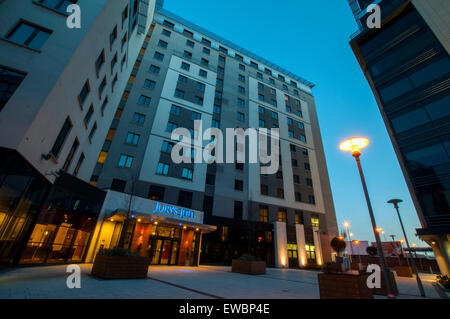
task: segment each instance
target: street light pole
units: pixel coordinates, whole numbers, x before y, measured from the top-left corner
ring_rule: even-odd
[[[389,299],[395,299],[395,295],[393,293],[389,275],[385,258],[381,243],[380,237],[377,228],[375,219],[366,184],[360,160],[361,149],[365,147],[369,144],[369,140],[365,138],[353,138],[343,142],[340,146],[340,149],[344,151],[351,151],[352,155],[355,159],[357,164],[365,196],[374,233],[378,250],[380,255],[381,259],[382,268],[386,285],[387,294]]]
[[[377,227],[367,188],[360,160],[360,151],[356,151],[353,155],[355,157],[360,175],[363,187],[366,200],[373,229],[377,245],[378,250],[381,258],[382,268],[386,284],[387,292],[389,298],[395,298],[394,294],[393,294],[389,276],[386,262],[379,234],[376,230]]]
[[[402,202],[402,200],[398,199],[394,199],[389,201],[388,202],[388,203],[393,204],[398,216],[404,236],[405,241],[409,252],[409,254],[408,258],[410,258],[413,269],[416,275],[416,278],[419,289],[420,292],[422,297],[426,297],[422,283],[415,263],[414,258],[412,258],[412,252],[407,237],[401,217],[398,204]]]

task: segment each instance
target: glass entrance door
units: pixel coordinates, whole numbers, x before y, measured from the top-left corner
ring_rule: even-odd
[[[178,254],[180,244],[179,241],[167,239],[156,239],[156,238],[152,240],[150,255],[152,260],[151,265],[176,265]]]

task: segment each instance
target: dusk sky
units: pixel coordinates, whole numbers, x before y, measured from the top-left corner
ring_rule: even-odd
[[[339,143],[349,137],[362,136],[369,138],[372,142],[363,152],[361,159],[367,182],[377,223],[386,233],[384,240],[391,240],[389,235],[394,234],[397,239],[403,238],[398,220],[392,205],[386,203],[388,199],[399,198],[404,200],[400,208],[410,242],[422,246],[426,245],[414,235],[415,229],[421,227],[402,173],[384,124],[370,88],[349,45],[349,36],[357,30],[357,26],[346,0],[330,1],[284,0],[279,1],[259,0],[234,0],[222,1],[200,0],[191,1],[179,0],[165,0],[164,8],[245,48],[316,84],[313,93],[315,97],[338,221],[341,229],[343,221],[349,221],[356,240],[374,240],[367,208],[355,161],[349,153],[344,153],[339,150]]]

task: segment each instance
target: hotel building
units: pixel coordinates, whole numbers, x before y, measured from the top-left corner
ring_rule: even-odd
[[[1,204],[10,198],[34,203],[26,214],[30,220],[21,240],[10,239],[17,246],[15,254],[5,254],[1,262],[19,263],[92,262],[99,249],[123,246],[152,259],[152,264],[195,265],[199,263],[230,264],[233,259],[249,253],[267,261],[269,266],[292,267],[321,264],[333,258],[329,243],[338,232],[329,180],[312,90],[314,84],[198,26],[163,9],[162,1],[148,5],[143,1],[78,1],[82,10],[92,11],[91,22],[83,20],[82,30],[52,27],[46,16],[55,13],[57,18],[65,18],[44,4],[29,0],[29,8],[13,12],[38,12],[29,17],[9,15],[10,25],[2,25],[0,65],[14,74],[6,79],[15,82],[11,97],[1,98],[5,105],[0,112],[2,157],[11,158],[9,166],[1,166],[0,191]],[[203,133],[194,131],[194,120],[202,121],[203,130],[210,128],[280,128],[280,170],[274,175],[260,175],[260,164],[173,164],[170,153],[177,141],[171,140],[172,130],[186,127],[194,136]],[[19,44],[10,35],[21,19],[38,24],[46,20],[45,28],[52,31],[41,49],[30,48],[30,42]],[[43,183],[34,187],[40,192],[28,194],[31,181],[19,183],[14,165],[27,172],[28,179]],[[19,214],[20,203],[11,208],[5,204],[0,209],[10,220]],[[1,3],[3,13],[14,10],[15,2],[6,0]],[[66,45],[51,45],[50,40],[61,31],[61,38],[52,41],[67,41]],[[235,145],[237,150],[249,152],[249,142]],[[53,60],[38,62],[20,55],[30,55]],[[28,122],[24,122],[25,107],[34,109]],[[6,224],[0,219],[1,245]],[[58,54],[55,47],[72,51]],[[0,246],[0,256],[7,250]],[[70,39],[76,35],[78,44]],[[117,21],[107,17],[117,15]],[[17,191],[10,197],[10,189]]]
[[[417,235],[432,247],[442,273],[449,274],[450,268],[450,86],[449,38],[450,28],[448,21],[450,13],[450,2],[443,0],[388,0],[378,1],[348,0],[360,29],[352,36],[350,44],[373,91],[392,142],[422,225],[417,231]],[[368,29],[366,21],[372,14],[366,10],[371,2],[381,7],[382,28],[378,29]]]

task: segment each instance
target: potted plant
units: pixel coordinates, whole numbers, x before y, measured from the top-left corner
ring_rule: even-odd
[[[93,265],[91,275],[104,279],[138,279],[147,278],[148,268],[150,264],[150,258],[141,257],[127,249],[117,247],[112,249],[102,249],[97,254]]]
[[[372,290],[368,289],[366,281],[367,281],[368,274],[362,274],[358,272],[344,272],[342,266],[344,264],[332,263],[325,263],[324,272],[318,274],[319,290],[321,299],[372,299],[373,295]],[[339,254],[345,247],[345,241],[341,238],[334,238],[329,245]]]
[[[256,275],[261,274],[265,274],[266,272],[266,262],[264,261],[258,261],[255,256],[247,254],[243,254],[239,259],[236,259],[232,260],[232,272],[246,274]]]

